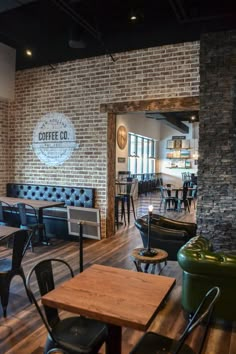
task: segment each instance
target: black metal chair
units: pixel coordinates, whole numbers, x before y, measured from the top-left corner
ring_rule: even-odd
[[[40,240],[40,236],[39,233],[41,232],[43,235],[43,239],[47,241],[46,230],[45,226],[43,223],[39,223],[37,214],[36,210],[32,206],[25,203],[17,203],[16,205],[19,213],[20,223],[20,228],[28,231],[29,235],[29,238],[28,243],[25,250],[25,252],[29,246],[33,252],[33,248],[36,237],[38,237],[38,241]]]
[[[9,299],[9,293],[11,281],[14,276],[19,275],[22,279],[28,296],[31,303],[31,299],[28,293],[26,285],[26,280],[23,269],[21,265],[24,254],[24,250],[28,239],[28,233],[24,230],[20,230],[13,235],[13,241],[12,256],[8,258],[0,259],[0,294],[1,302],[3,310],[3,316],[6,317],[7,313],[7,307]]]
[[[190,207],[191,205],[191,204],[193,201],[194,209],[196,209],[197,191],[197,185],[194,185],[192,183],[188,189],[187,198],[189,202]]]
[[[187,208],[189,213],[190,211],[190,205],[188,197],[188,189],[187,185],[184,185],[182,191],[179,191],[177,201],[177,210],[180,211],[181,211],[182,203],[184,206],[185,213]]]
[[[161,186],[160,188],[161,198],[160,206],[159,210],[161,210],[162,205],[164,202],[164,212],[166,212],[168,206],[169,209],[173,204],[175,206],[177,202],[177,200],[176,196],[171,196],[171,190],[168,188],[171,188],[171,184],[170,187],[165,187]]]
[[[0,225],[6,226],[11,224],[12,208],[9,204],[0,200]]]
[[[126,213],[125,212],[125,204],[127,207],[127,214],[128,224],[130,224],[130,217],[131,205],[134,218],[135,220],[136,218],[135,207],[134,202],[134,198],[133,198],[135,191],[136,188],[138,188],[138,180],[136,180],[131,177],[127,177],[126,180],[117,184],[120,190],[118,192],[116,196],[119,196],[120,200],[122,200],[122,203],[124,203],[124,207],[122,204],[122,214]],[[123,190],[121,189],[123,186]]]
[[[115,198],[115,222],[118,230],[120,222],[119,219],[120,213],[121,215],[121,224],[123,219],[124,219],[124,223],[126,227],[125,205],[125,197],[121,195],[116,195]],[[119,210],[119,206],[121,203],[121,213]]]
[[[60,274],[66,270],[70,277],[73,277],[73,271],[69,264],[63,260],[57,259],[47,259],[40,262],[33,267],[29,273],[26,280],[27,288],[32,300],[35,305],[40,316],[48,332],[48,336],[44,348],[44,354],[55,348],[60,349],[69,354],[82,354],[80,353],[93,354],[97,353],[107,338],[107,326],[101,322],[80,316],[68,317],[64,319],[60,319],[59,314],[57,309],[42,305],[43,311],[38,303],[34,293],[36,293],[34,277],[36,278],[40,294],[42,296],[55,288],[56,279],[56,275]],[[33,293],[31,286],[31,282],[35,292]],[[55,269],[54,265],[58,265]]]
[[[144,334],[136,345],[130,353],[131,354],[172,354],[195,354],[195,351],[186,344],[185,342],[188,337],[193,330],[204,321],[206,321],[206,329],[204,334],[200,343],[200,349],[198,352],[199,354],[202,350],[207,333],[208,328],[212,312],[214,308],[215,303],[220,295],[220,289],[217,287],[212,287],[206,294],[195,312],[191,318],[187,326],[182,334],[178,340],[173,339],[153,332],[148,332]]]

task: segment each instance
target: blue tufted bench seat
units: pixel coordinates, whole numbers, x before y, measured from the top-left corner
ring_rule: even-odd
[[[6,195],[10,197],[27,199],[42,200],[48,201],[63,202],[65,206],[45,209],[43,211],[43,220],[46,226],[47,234],[49,237],[68,238],[67,213],[66,206],[74,206],[90,208],[95,207],[95,189],[86,187],[69,187],[63,186],[41,185],[28,184],[8,183],[7,188]]]

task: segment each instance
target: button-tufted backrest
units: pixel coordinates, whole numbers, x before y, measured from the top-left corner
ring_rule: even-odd
[[[95,189],[86,187],[68,187],[62,186],[40,185],[27,184],[7,183],[7,197],[15,197],[27,199],[55,201],[63,202],[67,205],[71,206],[88,207],[95,207]]]

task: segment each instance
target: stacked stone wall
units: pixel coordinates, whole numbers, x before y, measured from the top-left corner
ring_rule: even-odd
[[[200,63],[200,96],[199,159],[198,179],[199,183],[197,216],[198,232],[204,236],[211,239],[216,250],[221,249],[229,250],[236,249],[236,138],[236,31],[228,31],[230,32],[214,33],[204,35],[201,40]]]

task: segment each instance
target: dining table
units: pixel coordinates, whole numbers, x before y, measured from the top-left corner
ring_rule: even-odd
[[[38,200],[21,198],[2,196],[0,196],[0,201],[4,202],[8,204],[12,207],[14,207],[19,203],[23,203],[27,204],[35,209],[37,213],[38,223],[41,224],[43,223],[43,210],[47,208],[62,206],[66,203],[62,202],[58,202],[52,201]],[[44,243],[49,244],[47,240],[43,240],[43,230],[39,230],[40,236],[39,234],[41,242],[42,241],[43,245]]]
[[[94,264],[71,279],[66,281],[42,297],[42,304],[51,307],[67,311],[101,321],[107,324],[108,328],[108,339],[106,343],[106,354],[121,354],[122,342],[122,327],[128,327],[137,330],[146,331],[156,315],[160,310],[175,284],[175,278],[138,272],[131,270],[122,269],[109,266]]]
[[[9,226],[1,225],[0,226],[0,241],[2,241],[6,239],[12,235],[20,230],[19,228]]]

